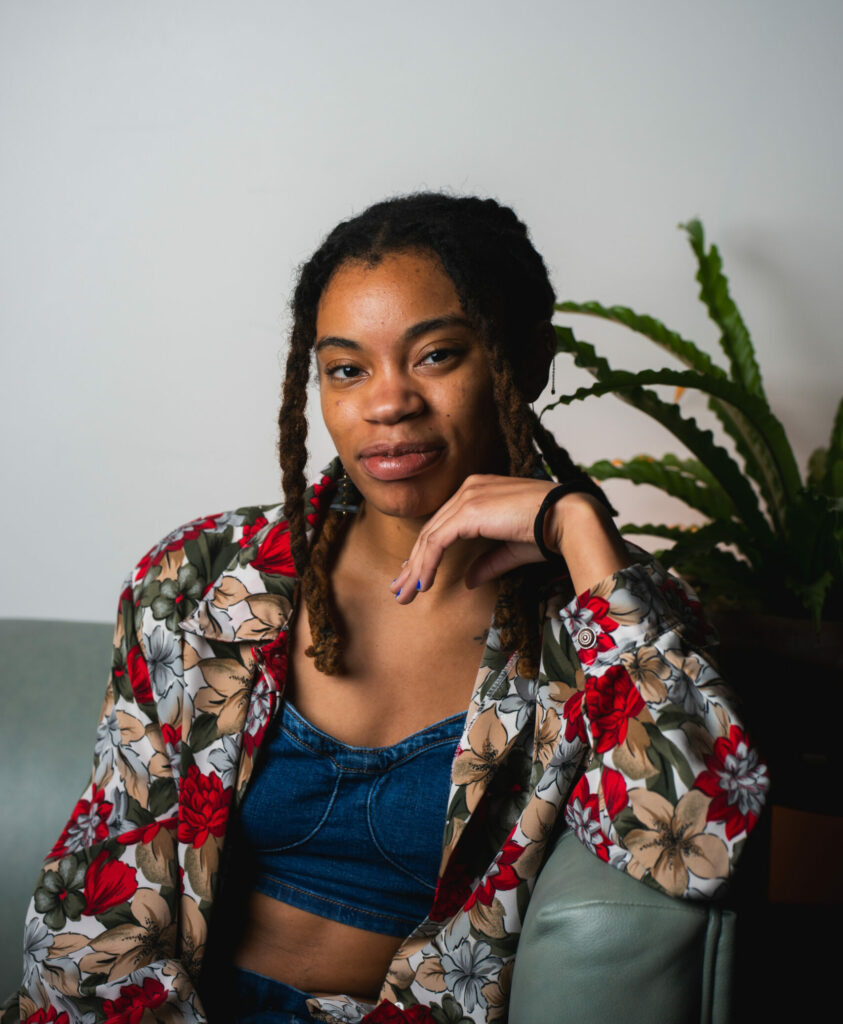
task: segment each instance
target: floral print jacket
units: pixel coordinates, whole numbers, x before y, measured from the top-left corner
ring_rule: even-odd
[[[312,1013],[324,1021],[503,1022],[518,937],[532,888],[550,840],[564,821],[600,859],[674,896],[707,897],[719,891],[762,805],[768,778],[745,734],[708,650],[711,640],[694,595],[647,557],[568,602],[551,592],[544,605],[542,662],[538,678],[521,677],[517,655],[500,649],[493,630],[486,648],[453,765],[439,882],[430,914],[402,944],[388,971],[377,1008],[341,996],[312,1000]],[[93,1024],[144,1021],[201,1022],[214,1017],[214,1006],[202,1006],[199,978],[228,823],[249,782],[258,752],[284,692],[288,625],[296,580],[280,506],[249,508],[194,521],[169,535],[142,559],[123,588],[114,640],[113,667],[99,723],[91,780],[45,863],[28,911],[23,986],[8,1005],[4,1020]],[[325,475],[309,492],[313,522],[333,482]]]

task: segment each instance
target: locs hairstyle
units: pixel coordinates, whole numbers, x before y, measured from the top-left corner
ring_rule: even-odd
[[[333,603],[329,572],[346,523],[342,513],[327,512],[309,546],[304,504],[307,424],[305,410],[319,299],[335,271],[347,261],[364,261],[375,266],[386,254],[416,250],[434,255],[454,283],[461,305],[487,346],[501,435],[506,446],[511,476],[531,476],[541,468],[542,458],[560,480],[585,477],[530,409],[519,388],[519,372],[523,370],[530,344],[539,344],[538,327],[553,315],[554,293],[543,261],[514,212],[492,200],[424,192],[378,203],[337,226],[301,270],[292,301],[293,322],[279,422],[279,453],[292,553],[311,625],[312,645],[307,650],[319,670],[329,675],[342,672],[342,626]],[[494,620],[504,648],[517,649],[524,660],[521,674],[534,673],[539,638],[536,622],[536,568],[527,565],[501,579]]]

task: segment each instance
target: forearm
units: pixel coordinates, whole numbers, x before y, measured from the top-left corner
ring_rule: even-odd
[[[550,509],[544,523],[544,540],[549,548],[561,554],[567,566],[576,593],[582,593],[597,583],[632,564],[626,547],[606,508],[598,500],[587,494],[574,493],[565,496]]]

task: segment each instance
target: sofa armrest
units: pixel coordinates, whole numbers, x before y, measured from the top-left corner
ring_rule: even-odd
[[[730,1013],[735,914],[719,904],[676,900],[656,891],[599,860],[583,846],[571,832],[564,833],[540,874],[527,914],[517,953],[510,1003],[509,1024],[523,1024],[615,1020],[630,1024],[701,1024],[726,1024]]]

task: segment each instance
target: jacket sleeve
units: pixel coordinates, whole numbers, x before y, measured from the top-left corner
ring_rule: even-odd
[[[563,629],[576,649],[585,680],[561,708],[568,735],[576,734],[590,747],[585,770],[566,803],[566,821],[582,842],[598,857],[674,896],[701,897],[717,896],[763,806],[769,781],[767,770],[747,738],[732,695],[723,682],[712,653],[716,642],[692,590],[648,557],[596,585],[557,611],[555,630]]]
[[[205,922],[197,904],[184,898],[178,859],[178,795],[174,766],[178,763],[181,705],[177,683],[183,667],[176,635],[162,616],[159,633],[145,635],[131,585],[140,581],[148,564],[141,563],[123,590],[114,638],[113,666],[97,731],[92,777],[43,866],[29,909],[25,928],[23,984],[8,1003],[3,1019],[54,1022],[136,1020],[150,1010],[156,1020],[193,1022],[205,1019],[190,975],[204,940]]]

